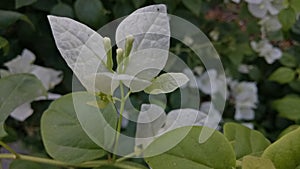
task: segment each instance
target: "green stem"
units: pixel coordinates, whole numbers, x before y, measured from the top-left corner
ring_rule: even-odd
[[[116,160],[116,163],[119,163],[123,161],[136,156],[136,152],[132,152],[134,153],[131,153]]]
[[[46,158],[36,157],[25,155],[18,154],[19,156],[20,157],[16,158],[15,154],[0,154],[0,159],[16,159],[28,161],[40,163],[47,164],[64,167],[80,167],[84,168],[97,167],[102,165],[106,165],[108,164],[107,160],[97,161],[96,163],[94,162],[87,162],[80,164],[70,164],[68,163]]]
[[[115,142],[114,148],[113,161],[115,161],[116,157],[116,152],[118,148],[118,144],[121,130],[122,119],[125,106],[126,99],[124,95],[124,87],[122,82],[120,82],[120,86],[121,98],[121,102],[119,114],[119,117],[117,125],[117,130]]]
[[[18,153],[14,151],[11,147],[4,143],[5,142],[0,141],[0,145],[10,152],[11,153],[15,155],[15,158],[19,158],[20,157]]]

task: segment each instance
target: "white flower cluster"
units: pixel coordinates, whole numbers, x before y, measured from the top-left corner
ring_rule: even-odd
[[[262,40],[261,41],[257,43],[255,42],[251,42],[251,47],[252,45],[253,50],[259,53],[259,56],[264,57],[268,64],[272,64],[275,60],[281,58],[282,54],[281,50],[278,48],[273,47],[270,43],[266,38],[266,33],[281,30],[282,26],[278,19],[278,15],[281,10],[284,9],[284,1],[282,0],[245,0],[248,4],[248,9],[251,14],[255,17],[260,19],[261,20],[257,23],[261,26]],[[240,3],[240,0],[231,0],[236,3]]]
[[[55,87],[55,85],[56,85],[62,81],[62,73],[61,71],[57,71],[53,69],[40,66],[32,64],[35,60],[35,55],[30,51],[26,49],[24,49],[21,55],[16,57],[16,58],[4,64],[8,69],[9,70],[0,69],[0,76],[3,77],[8,76],[13,74],[24,73],[29,73],[35,75],[42,83],[46,90],[49,90]],[[23,121],[32,115],[33,111],[30,106],[30,102],[28,102],[16,108],[10,115],[17,120],[22,121]],[[39,97],[34,100],[46,100],[44,99],[53,100],[58,98],[61,96],[58,94],[48,93],[48,97]]]
[[[251,46],[254,51],[258,53],[260,57],[264,57],[267,63],[270,64],[274,63],[276,60],[280,59],[282,55],[282,51],[279,48],[273,47],[271,43],[267,40],[262,40],[258,42],[259,43],[253,41],[251,42]]]
[[[236,110],[234,119],[239,120],[253,120],[255,116],[254,110],[252,109],[256,108],[256,104],[258,103],[257,88],[256,83],[252,82],[245,82],[229,81],[230,95],[235,105],[235,110]]]
[[[226,84],[226,80],[219,76],[216,70],[212,69],[202,72],[196,73],[195,77],[197,84],[190,83],[189,86],[191,88],[197,88],[201,90],[205,94],[209,95],[213,95],[217,93],[225,93],[219,91],[225,89],[227,94],[223,97],[227,99],[229,95],[235,106],[235,120],[253,120],[255,116],[254,110],[258,101],[257,88],[256,83],[252,82],[239,82],[232,80],[229,77],[227,80],[227,85]],[[205,112],[207,113],[212,102],[205,102],[201,104],[201,111]],[[215,112],[219,113],[212,113],[217,116],[214,118],[217,119],[221,118],[221,113],[214,108],[213,108]],[[197,71],[201,68],[196,68]],[[246,124],[249,126],[252,124]],[[229,90],[227,89],[228,84]]]

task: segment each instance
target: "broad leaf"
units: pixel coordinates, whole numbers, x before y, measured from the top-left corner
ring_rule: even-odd
[[[281,99],[276,100],[272,103],[272,107],[278,111],[279,112],[279,116],[284,117],[291,120],[299,120],[300,118],[300,97],[296,96],[287,96]]]
[[[143,104],[141,108],[141,110],[139,114],[137,123],[136,136],[135,145],[138,146],[142,145],[143,148],[146,148],[154,139],[158,135],[158,131],[161,129],[164,124],[166,120],[166,114],[163,109],[159,106],[152,104]]]
[[[230,144],[227,140],[220,132],[216,131],[212,131],[212,135],[202,144],[199,143],[199,136],[204,127],[184,127],[172,131],[165,134],[160,137],[150,144],[145,153],[146,156],[151,155],[155,152],[163,152],[171,144],[175,143],[175,147],[163,153],[156,156],[145,158],[146,162],[154,169],[181,169],[185,168],[194,169],[231,169],[235,167],[235,155],[233,150]],[[180,142],[176,143],[180,138],[183,138]]]
[[[274,166],[274,165],[271,160],[263,158],[251,156],[246,156],[244,157],[243,158],[242,165],[242,169],[255,169],[253,168],[258,169],[277,169]]]
[[[134,37],[133,51],[138,51],[138,50],[155,48],[156,49],[160,49],[168,51],[169,49],[170,34],[169,21],[167,14],[166,5],[151,5],[137,10],[130,15],[121,22],[117,29],[116,34],[116,40],[118,47],[124,49],[126,36],[133,35]],[[146,58],[146,56],[141,55],[142,58]],[[133,24],[135,26],[129,26]],[[164,57],[166,56],[161,56]]]
[[[300,12],[300,1],[296,0],[290,0],[289,2],[291,7],[295,10],[296,14],[298,12]]]
[[[90,26],[95,29],[99,29],[105,22],[106,24],[107,19],[104,12],[105,12],[105,9],[104,9],[102,4],[101,1],[97,0],[89,0],[87,4],[86,0],[76,0],[74,7],[77,18],[82,22]]]
[[[46,95],[46,91],[43,86],[43,85],[40,80],[37,79],[34,75],[24,74],[15,74],[17,75],[13,75],[5,77],[0,79],[0,133],[0,137],[5,137],[6,133],[3,126],[5,121],[9,115],[14,109],[23,104],[27,102],[33,101],[36,98],[43,95]]]
[[[150,94],[154,94],[169,93],[186,84],[189,80],[187,76],[185,74],[181,73],[167,73],[163,74],[153,80],[151,85],[145,89],[145,92]]]
[[[275,81],[281,84],[289,83],[290,82],[294,80],[295,76],[295,71],[289,68],[283,67],[279,67],[281,68],[276,69],[269,77],[268,79],[272,81]]]
[[[277,169],[294,169],[300,165],[300,141],[299,143],[300,137],[300,128],[297,129],[285,135],[281,138],[269,146],[264,152],[262,156],[263,158],[267,158],[271,160]]]
[[[93,142],[87,135],[83,129],[77,118],[78,111],[83,111],[87,117],[87,113],[90,114],[99,110],[96,107],[88,105],[87,103],[96,97],[92,95],[84,92],[76,92],[78,93],[69,94],[62,97],[54,101],[50,106],[44,113],[41,120],[41,131],[44,144],[47,151],[49,155],[55,159],[71,163],[79,163],[85,161],[92,160],[103,156],[107,153]],[[81,107],[81,109],[76,109],[75,105]],[[97,128],[97,130],[101,130],[103,128]]]
[[[95,169],[149,169],[143,165],[137,163],[135,162],[125,161],[121,163],[108,164],[100,167],[94,168]]]
[[[21,8],[21,7],[30,5],[36,2],[38,0],[15,0],[15,7],[16,9]]]
[[[253,130],[250,129],[242,125],[235,123],[226,123],[224,126],[224,134],[226,137],[230,142],[234,149],[236,154],[236,158],[239,159],[246,155],[258,155],[262,153],[270,144],[270,143],[260,132]]]
[[[94,74],[98,72],[103,72],[107,71],[106,66],[103,64],[106,63],[106,56],[105,51],[103,45],[103,38],[96,32],[84,25],[78,22],[68,18],[62,17],[48,16],[56,44],[61,54],[69,66],[73,71],[85,88],[89,91],[95,91],[94,80],[90,80],[90,75]]]
[[[27,22],[33,29],[34,27],[34,26],[27,16],[24,15],[20,13],[12,11],[0,10],[0,28],[6,28],[11,25],[15,23],[16,21],[21,20]]]
[[[91,95],[85,94],[82,95],[84,96],[79,95],[75,97],[73,97],[74,105],[74,109],[75,107],[77,117],[81,127],[91,140],[99,146],[106,149],[106,150],[112,148],[115,138],[118,116],[117,111],[116,113],[114,109],[115,109],[113,104],[108,104],[104,109],[100,109],[94,106],[87,106],[81,105],[85,103],[89,103],[100,100],[102,99],[98,98],[94,98],[96,97]]]

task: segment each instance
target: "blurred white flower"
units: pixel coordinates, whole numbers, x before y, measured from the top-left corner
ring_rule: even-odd
[[[240,66],[239,64],[238,70],[241,74],[242,73],[246,74],[250,72],[251,70],[252,68],[253,70],[253,66],[252,65],[248,65],[242,64]]]
[[[254,127],[253,123],[247,122],[248,123],[243,123],[241,124],[251,129],[254,129]]]
[[[243,82],[231,81],[229,84],[231,92],[231,96],[235,105],[236,112],[235,113],[235,119],[238,120],[244,119],[245,120],[250,120],[254,119],[255,114],[253,110],[258,102],[257,89],[256,83],[252,82]]]
[[[26,49],[24,49],[21,55],[18,56],[12,60],[3,64],[8,68],[8,72],[7,70],[0,70],[0,76],[3,77],[8,76],[13,74],[24,73],[30,73],[35,75],[41,81],[46,90],[52,89],[56,85],[62,81],[62,72],[50,68],[46,68],[41,66],[35,65],[33,63],[36,57],[35,56],[32,52]],[[32,108],[31,110],[30,102],[28,102],[16,108],[10,115],[17,120],[22,121],[23,121],[30,116],[33,112]],[[48,97],[39,97],[34,100],[53,100],[58,98],[61,96],[58,94],[48,93]]]
[[[261,21],[260,19],[259,23],[261,26],[263,30],[263,31],[270,32],[276,31],[280,30],[282,26],[279,20],[278,20],[277,16],[268,16],[264,17]]]
[[[277,15],[281,9],[283,7],[277,4],[281,3],[276,1],[278,1],[282,1],[280,0],[274,1],[276,0],[246,0],[244,1],[248,2],[248,9],[250,13],[254,16],[258,18],[264,18],[268,13],[272,15]]]
[[[212,39],[212,40],[216,41],[220,38],[219,37],[220,32],[219,31],[214,29],[215,30],[212,30],[209,34],[209,35]]]
[[[267,40],[262,40],[258,42],[258,43],[254,41],[251,41],[251,46],[253,50],[259,53],[259,56],[264,57],[267,63],[270,64],[271,64],[277,60],[281,58],[282,54],[282,52],[279,48],[273,47],[271,43]]]
[[[232,2],[237,3],[237,4],[240,3],[240,0],[232,0]]]

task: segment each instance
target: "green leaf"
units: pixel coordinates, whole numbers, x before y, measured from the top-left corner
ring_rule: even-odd
[[[280,61],[281,64],[287,67],[288,67],[292,68],[297,66],[297,61],[296,57],[295,57],[292,55],[288,53],[284,52],[282,56],[279,61]]]
[[[183,0],[182,2],[191,12],[197,16],[199,16],[201,8],[202,1],[196,0]]]
[[[17,75],[13,75],[5,77],[0,79],[0,110],[1,114],[0,115],[0,137],[2,137],[6,136],[6,133],[4,129],[4,123],[7,118],[12,111],[19,106],[27,102],[30,102],[40,96],[46,95],[46,92],[41,81],[37,79],[34,75],[24,74],[15,74]]]
[[[165,152],[156,156],[148,157],[145,159],[152,169],[181,169],[185,168],[194,169],[231,169],[235,167],[235,156],[234,151],[225,137],[219,132],[212,129],[206,128],[204,129],[212,130],[213,134],[209,137],[207,141],[201,144],[199,142],[199,136],[201,132],[204,127],[182,127],[174,130],[163,135],[150,144],[145,152],[145,156],[152,155],[153,152],[162,151],[172,143],[176,143],[179,138],[184,137],[176,146]]]
[[[237,159],[239,159],[246,155],[252,155],[250,154],[256,155],[262,153],[270,144],[269,140],[266,139],[260,132],[253,130],[250,129],[242,125],[235,123],[226,123],[224,126],[224,134],[228,140],[229,140],[233,147],[235,151]]]
[[[296,13],[300,12],[300,1],[298,0],[290,0],[289,2],[291,7],[295,10]]]
[[[21,7],[30,5],[36,2],[38,0],[15,0],[15,7],[16,9],[21,8]]]
[[[41,120],[41,131],[42,137],[46,150],[49,154],[49,155],[55,159],[71,163],[79,163],[85,161],[92,160],[103,156],[107,153],[94,143],[87,135],[82,128],[77,118],[77,111],[84,111],[85,115],[88,116],[87,113],[92,113],[98,110],[96,107],[88,105],[87,103],[96,97],[85,92],[77,92],[70,94],[66,95],[54,101],[50,106],[44,113]],[[83,108],[79,110],[75,108],[75,104]],[[98,131],[102,128],[97,128]],[[76,97],[78,99],[75,101]]]
[[[13,24],[17,21],[20,20],[24,21],[29,24],[33,29],[34,27],[34,26],[32,22],[30,21],[28,17],[20,13],[12,11],[0,10],[0,28],[4,28],[4,29]]]
[[[267,148],[264,152],[262,156],[264,158],[268,158],[272,161],[276,168],[277,169],[294,169],[300,165],[300,141],[299,143],[300,137],[300,128],[297,129],[287,134],[275,142]]]
[[[4,38],[0,36],[0,49],[2,49],[5,56],[6,55],[7,55],[9,51],[10,46],[9,48],[9,42]]]
[[[242,169],[255,169],[253,168],[258,169],[276,169],[274,165],[271,160],[263,158],[250,156],[247,156],[243,157],[242,165]]]
[[[75,13],[78,19],[82,22],[95,29],[99,29],[100,27],[106,23],[107,19],[105,15],[105,9],[104,9],[102,4],[101,1],[97,0],[89,0],[88,2],[85,0],[76,0],[75,5],[74,3]]]
[[[146,88],[145,91],[146,93],[153,94],[169,93],[186,84],[189,80],[189,79],[185,74],[181,73],[165,73],[161,75],[153,80],[151,85]]]
[[[100,110],[96,107],[92,106],[86,106],[83,104],[88,103],[97,100],[101,99],[94,96],[83,93],[79,93],[77,97],[73,97],[74,105],[76,112],[77,117],[81,127],[90,139],[99,146],[105,148],[106,150],[112,148],[112,147],[114,143],[116,131],[115,132],[116,125],[117,127],[118,116],[112,103],[108,104],[105,108]]]
[[[131,1],[134,5],[135,8],[139,8],[140,7],[144,4],[145,4],[146,0],[131,0]]]
[[[299,120],[300,118],[300,97],[291,96],[287,96],[285,97],[277,100],[272,103],[272,107],[279,112],[279,116],[292,120]]]
[[[277,69],[269,76],[268,80],[269,79],[270,81],[274,81],[279,83],[282,84],[288,83],[294,80],[295,76],[295,71],[289,68],[285,67],[281,67]]]
[[[279,14],[278,13],[278,18],[280,22],[282,25],[283,30],[287,31],[289,29],[293,26],[296,21],[296,12],[290,7],[282,10],[281,10]]]
[[[292,125],[282,131],[278,137],[279,138],[280,138],[289,133],[299,128],[300,126],[300,125]]]
[[[74,13],[72,7],[67,4],[63,3],[59,3],[52,8],[50,13],[54,15],[60,16],[64,16],[67,17],[72,18],[74,17]]]

